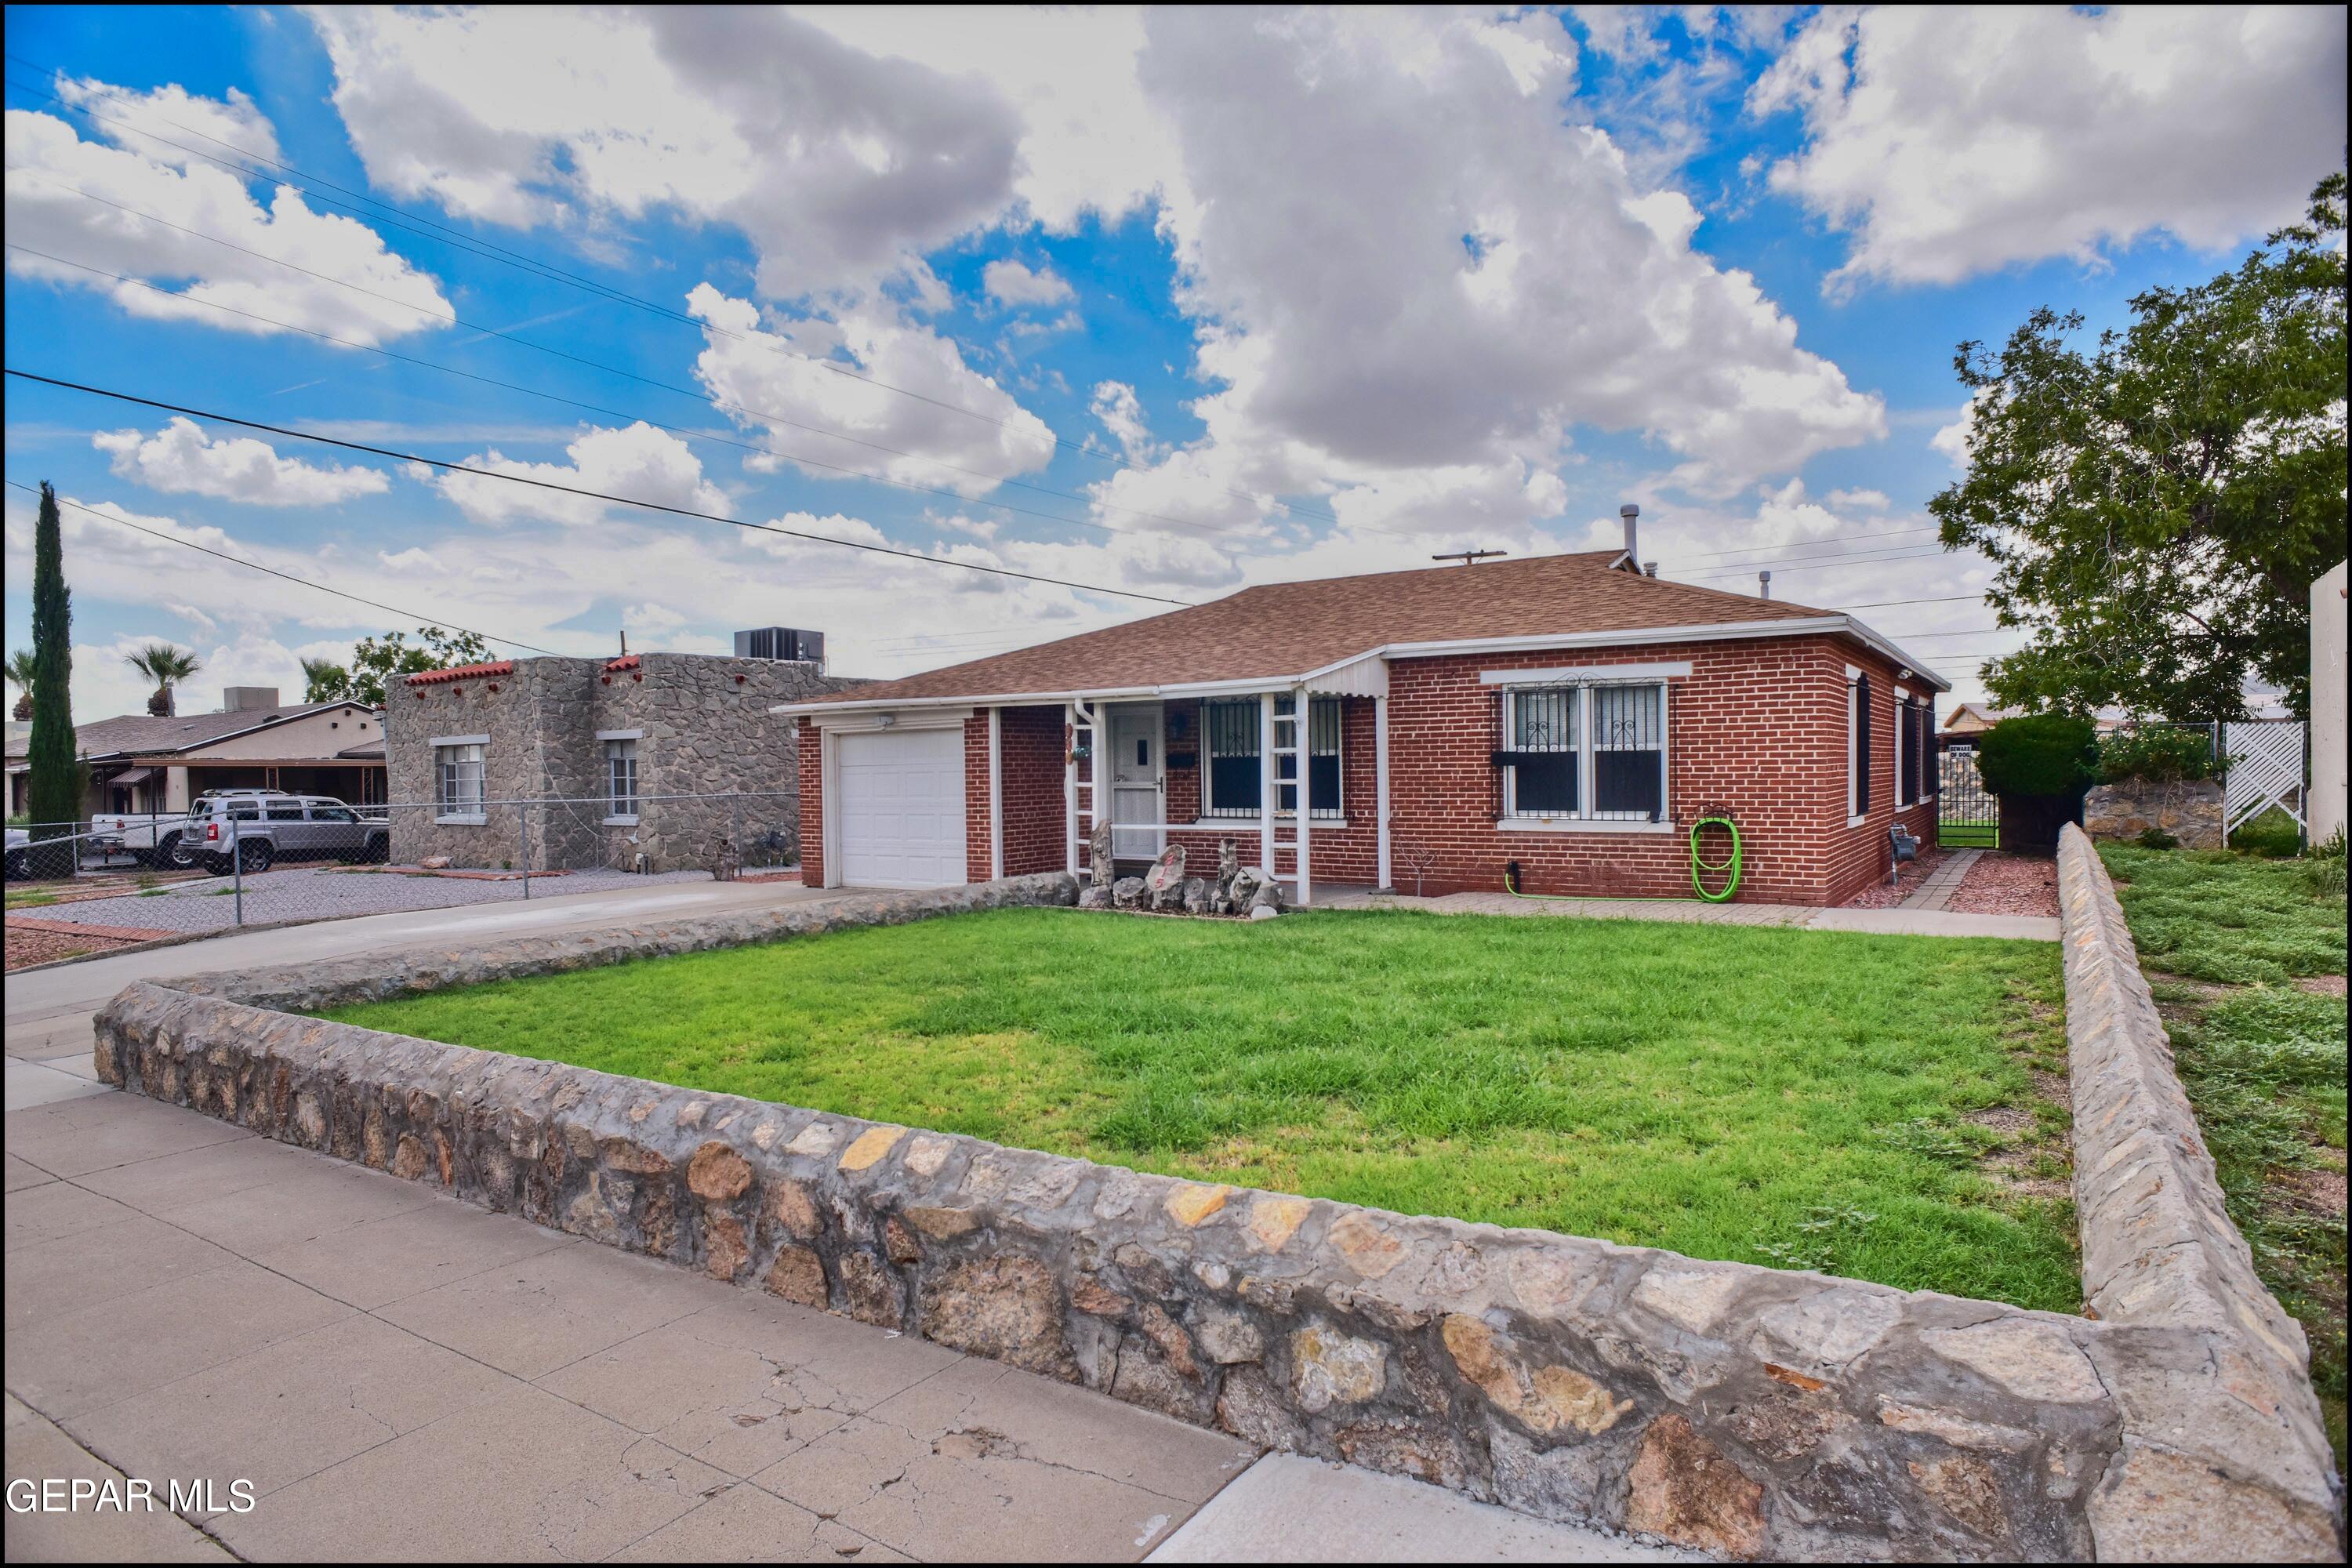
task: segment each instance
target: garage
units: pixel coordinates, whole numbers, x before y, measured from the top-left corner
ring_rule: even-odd
[[[853,887],[915,889],[962,884],[967,880],[963,735],[961,727],[839,733],[835,737],[839,884]]]

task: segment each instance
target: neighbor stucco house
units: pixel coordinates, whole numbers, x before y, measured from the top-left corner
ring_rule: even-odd
[[[605,659],[553,657],[495,661],[410,675],[395,684],[386,704],[384,737],[391,795],[391,856],[399,864],[444,856],[461,868],[527,864],[539,870],[600,868],[661,871],[710,868],[725,846],[770,864],[788,862],[799,849],[798,737],[768,715],[772,705],[856,684],[824,673],[820,660],[649,652]]]
[[[1197,866],[1234,837],[1244,860],[1269,865],[1303,902],[1333,884],[1444,891],[1502,889],[1515,862],[1520,890],[1542,894],[1692,897],[1689,826],[1700,814],[1729,814],[1745,837],[1743,900],[1838,903],[1887,871],[1893,825],[1931,840],[1933,701],[1948,685],[1855,616],[1659,580],[1638,570],[1631,549],[1256,586],[1196,607],[923,674],[779,705],[799,726],[805,877],[825,886],[924,887],[1056,868],[1084,869],[1097,816],[1111,822],[1120,868],[1181,843]]]
[[[208,790],[264,787],[340,797],[358,805],[383,800],[383,715],[368,704],[346,700],[282,704],[276,687],[226,688],[221,710],[173,716],[127,715],[83,723],[76,728],[77,752],[89,773],[81,816],[100,813],[184,815],[195,796]],[[22,813],[29,774],[29,726],[10,726],[7,762],[10,815]]]

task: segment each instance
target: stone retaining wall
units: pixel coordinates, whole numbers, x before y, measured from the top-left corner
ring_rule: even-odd
[[[2231,1324],[2104,1322],[1857,1282],[1139,1173],[1062,1157],[361,1029],[280,1010],[1005,903],[1070,903],[1076,885],[1057,873],[936,894],[854,899],[392,961],[378,959],[130,986],[98,1016],[97,1063],[104,1079],[568,1232],[1056,1377],[1266,1445],[1421,1477],[1546,1517],[1622,1527],[1735,1557],[2058,1559],[2202,1552],[2216,1533],[2240,1556],[2299,1552],[2330,1518],[2243,1461],[2203,1458],[2190,1476],[2158,1460],[2203,1454],[2204,1438],[2158,1440],[2162,1410],[2214,1421],[2212,1446],[2259,1422],[2219,1408],[2242,1391]],[[2217,1488],[2231,1513],[2200,1529],[2174,1502],[2214,1506]]]
[[[2259,1280],[2249,1247],[2232,1224],[2110,879],[2084,831],[2069,824],[2060,837],[2058,862],[2065,969],[2076,1195],[2086,1301],[2098,1319],[2118,1330],[2189,1331],[2210,1345],[2213,1364],[2187,1378],[2151,1379],[2126,1388],[2122,1448],[2093,1521],[2103,1557],[2342,1560],[2342,1489],[2311,1384],[2305,1335]]]
[[[2151,831],[2170,835],[2183,848],[2217,849],[2223,847],[2224,787],[2219,780],[2150,781],[2136,779],[2095,786],[2084,798],[2082,825],[2093,839],[2136,839]]]

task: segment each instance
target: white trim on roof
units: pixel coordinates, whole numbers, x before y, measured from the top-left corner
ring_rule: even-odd
[[[1806,617],[1502,637],[1389,643],[1297,675],[1276,674],[1229,680],[1052,691],[1016,692],[774,704],[768,711],[784,716],[929,707],[1163,699],[1288,689],[1304,684],[1321,689],[1326,678],[1367,661],[1539,650],[1617,647],[1647,643],[1716,641],[1817,635],[1850,635],[1940,691],[1951,690],[1950,683],[1931,673],[1922,662],[1852,616],[1828,615]]]

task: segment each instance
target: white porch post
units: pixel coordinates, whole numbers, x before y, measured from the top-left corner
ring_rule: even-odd
[[[1000,880],[1004,875],[1004,855],[1002,788],[1002,709],[992,705],[989,710],[989,829],[991,840],[991,877]]]
[[[1275,816],[1276,795],[1276,760],[1274,754],[1275,694],[1269,691],[1261,694],[1261,726],[1260,747],[1261,773],[1261,855],[1263,868],[1270,879],[1276,872]]]
[[[1076,703],[1066,703],[1065,814],[1066,830],[1066,869],[1075,879],[1079,873],[1078,855],[1079,840],[1076,818],[1077,784],[1075,752],[1077,726]]]
[[[1388,700],[1384,695],[1373,698],[1376,736],[1377,886],[1384,890],[1391,887],[1391,853]]]
[[[1294,692],[1294,741],[1297,750],[1297,796],[1295,823],[1297,904],[1303,907],[1311,903],[1310,853],[1312,733],[1309,689],[1302,684]]]

